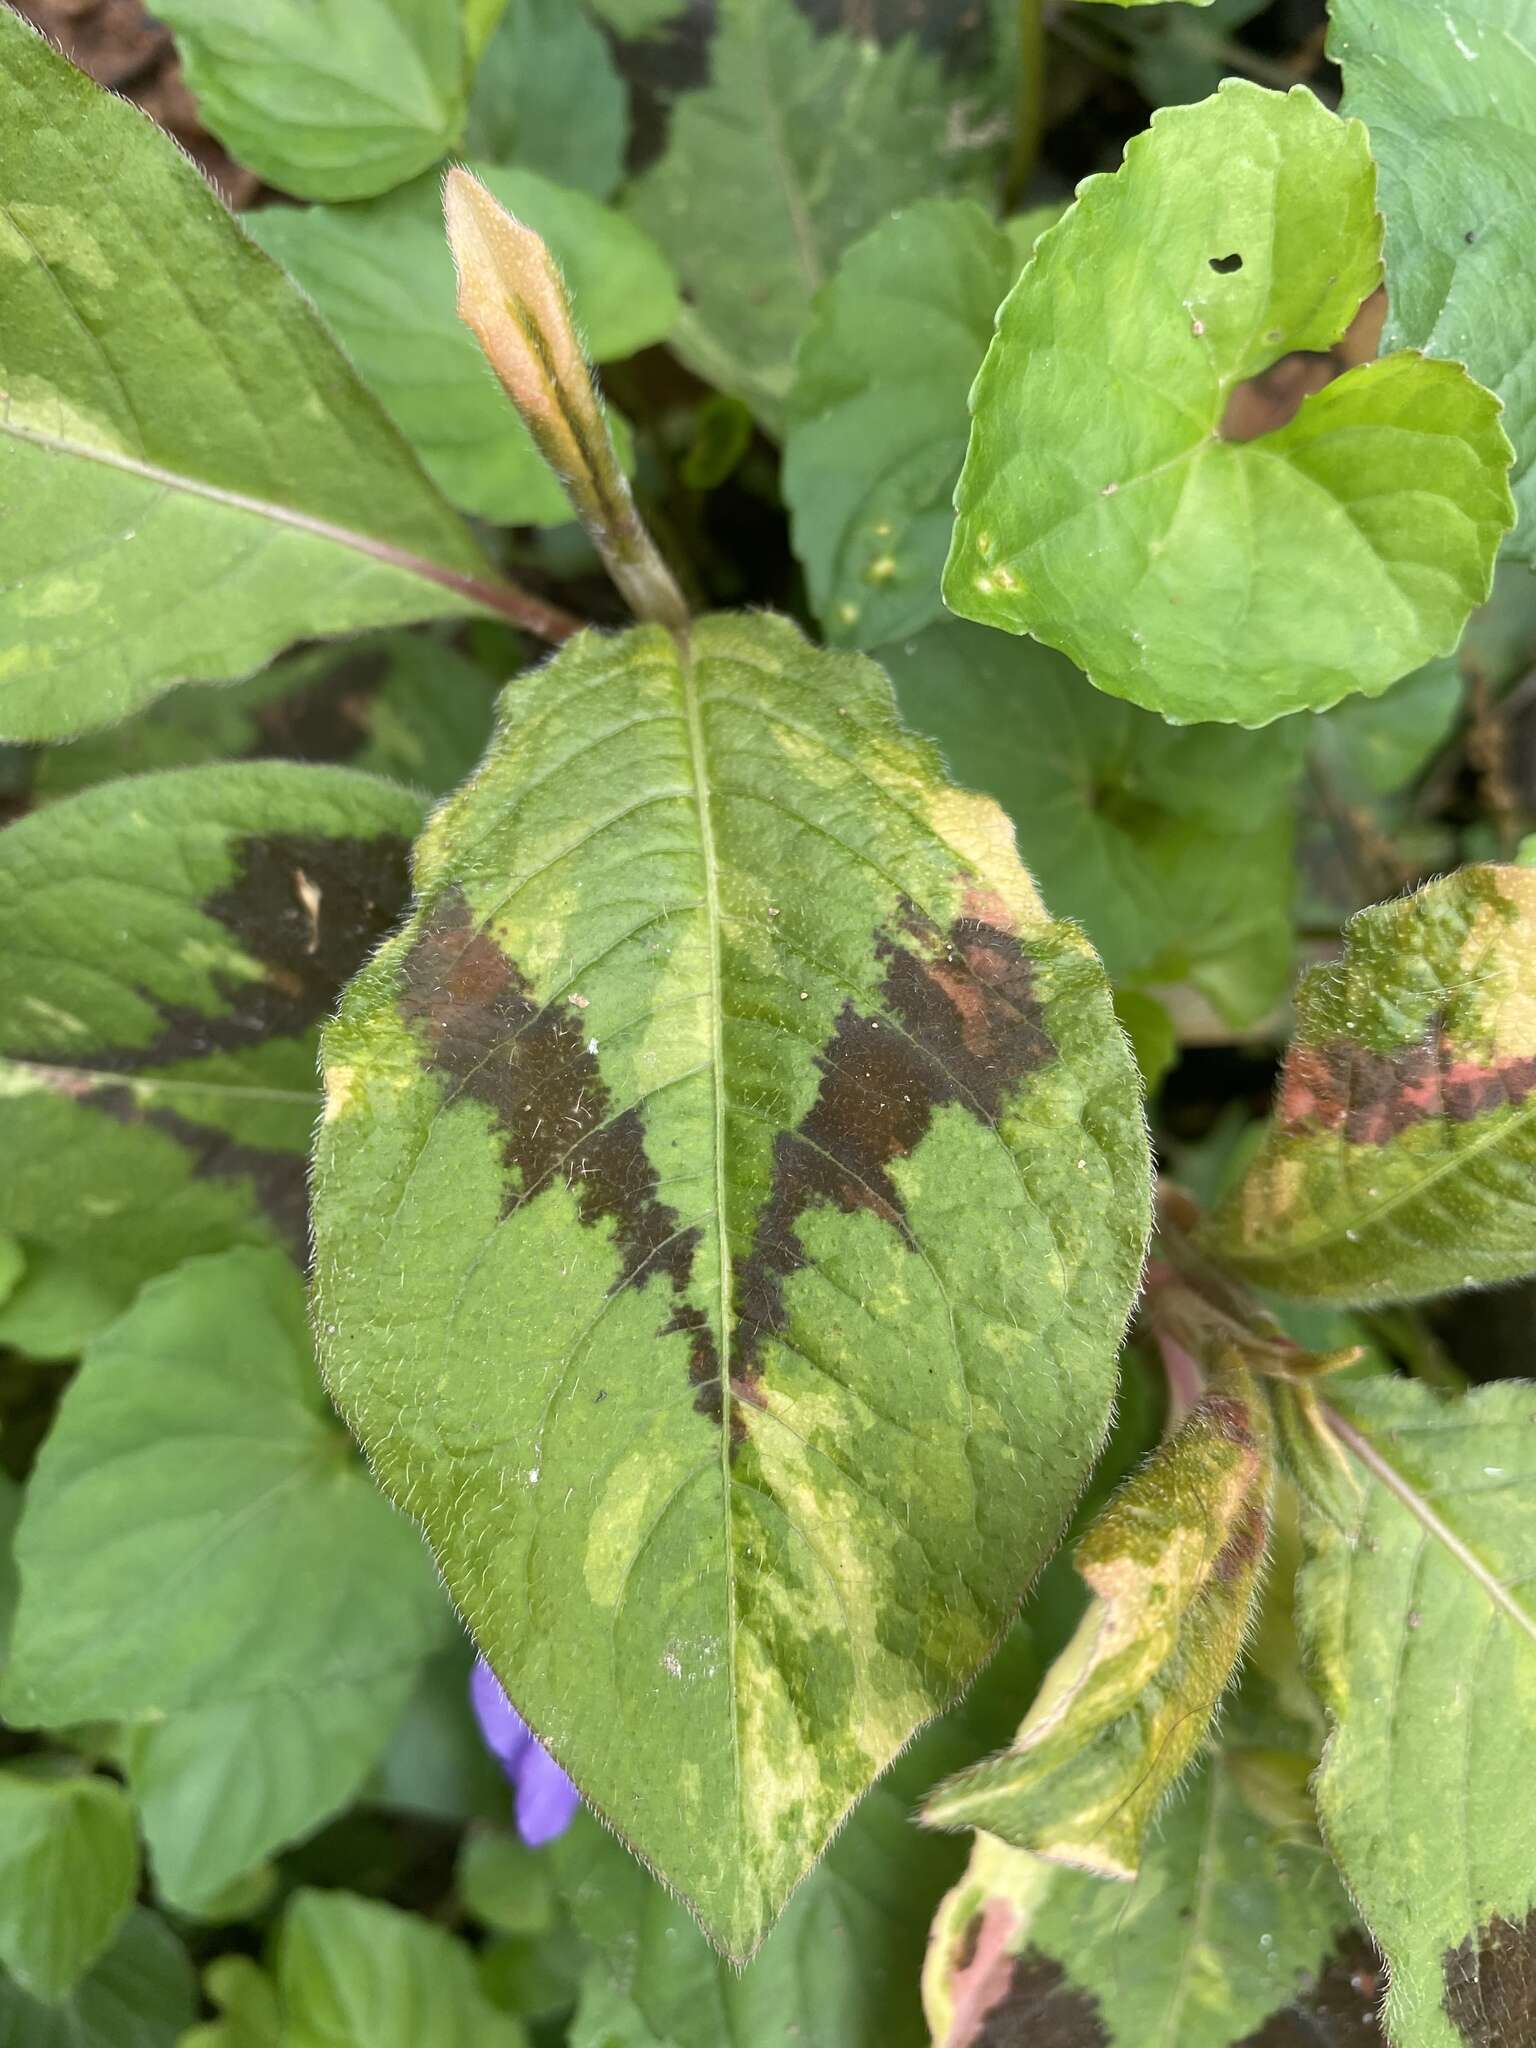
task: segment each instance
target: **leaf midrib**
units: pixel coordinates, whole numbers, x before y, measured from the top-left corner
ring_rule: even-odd
[[[416,554],[399,545],[282,504],[231,490],[128,455],[65,436],[53,435],[16,424],[7,413],[0,415],[0,430],[15,440],[55,454],[96,463],[164,489],[200,499],[299,533],[343,547],[383,565],[449,590],[477,608],[512,617],[540,634],[532,616],[536,612],[557,623],[555,632],[542,637],[563,638],[568,630],[560,614],[510,587]],[[0,406],[8,406],[11,394],[0,390]]]
[[[1380,1449],[1371,1435],[1327,1403],[1319,1403],[1326,1426],[1366,1470],[1459,1565],[1484,1594],[1490,1604],[1536,1643],[1536,1614],[1526,1610],[1480,1554],[1443,1519],[1416,1486]]]
[[[686,725],[702,858],[710,979],[710,1056],[713,1078],[716,1230],[719,1256],[718,1354],[721,1409],[719,1420],[722,1500],[726,1562],[726,1661],[736,1826],[740,1839],[745,1839],[738,1703],[735,1564],[733,1541],[733,1477],[730,1461],[733,1404],[730,1357],[733,1280],[728,1230],[723,1022],[724,1018],[719,867],[714,837],[707,752],[691,640],[686,631],[672,635]]]

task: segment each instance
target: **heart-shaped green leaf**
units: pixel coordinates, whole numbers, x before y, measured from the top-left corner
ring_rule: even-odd
[[[350,1685],[409,1683],[421,1661],[452,1629],[417,1532],[380,1497],[326,1402],[312,1356],[300,1277],[277,1252],[243,1248],[188,1263],[144,1288],[130,1311],[94,1342],[69,1386],[29,1484],[15,1545],[21,1590],[2,1691],[5,1717],[18,1726],[158,1718],[272,1694],[299,1695]]]
[[[0,738],[63,738],[124,716],[181,679],[221,680],[249,673],[297,638],[516,604],[304,300],[242,233],[177,146],[134,108],[90,83],[10,8],[0,8],[0,267],[6,280],[0,354],[0,496],[26,513],[0,521]]]
[[[987,625],[1032,634],[1069,654],[1100,688],[1179,720],[1220,719],[1256,727],[1297,708],[1322,709],[1353,690],[1373,694],[1455,643],[1471,609],[1487,595],[1499,540],[1514,518],[1498,402],[1458,365],[1402,353],[1357,368],[1306,399],[1289,424],[1255,441],[1225,439],[1222,424],[1233,389],[1289,351],[1330,348],[1380,279],[1380,230],[1367,137],[1300,88],[1285,96],[1233,79],[1199,106],[1162,108],[1115,174],[1086,180],[1065,220],[1045,236],[999,315],[997,332],[972,394],[973,422],[943,594],[952,608]]]
[[[436,162],[462,133],[466,55],[461,0],[265,0],[254,8],[235,0],[157,0],[157,14],[171,27],[201,118],[239,160],[268,182],[302,198],[358,200],[386,191]]]
[[[1288,1431],[1288,1442],[1303,1449],[1299,1476],[1312,1502],[1303,1523],[1310,1556],[1298,1580],[1298,1612],[1316,1680],[1334,1726],[1316,1785],[1331,1852],[1391,1966],[1387,2032],[1406,2048],[1504,2048],[1536,2038],[1536,1862],[1531,1855],[1530,1792],[1536,1766],[1536,1385],[1509,1381],[1449,1402],[1423,1386],[1390,1379],[1332,1390],[1323,1433]]]
[[[1365,911],[1348,927],[1343,962],[1314,969],[1297,991],[1298,1022],[1265,1143],[1205,1233],[1208,1250],[1260,1285],[1304,1298],[1352,1303],[1414,1298],[1462,1286],[1495,1284],[1536,1270],[1536,871],[1513,866],[1468,866],[1407,898]]]
[[[1379,171],[1386,230],[1387,346],[1410,346],[1463,363],[1505,402],[1504,424],[1517,450],[1512,485],[1521,521],[1508,546],[1527,560],[1536,554],[1536,390],[1528,371],[1529,336],[1536,314],[1525,225],[1536,207],[1536,23],[1527,0],[1457,0],[1453,5],[1383,6],[1375,0],[1330,0],[1329,54],[1344,72],[1343,112],[1366,121]]]
[[[723,1949],[748,1955],[848,1808],[921,1723],[954,1699],[986,1656],[1059,1530],[1103,1433],[1116,1350],[1144,1242],[1147,1158],[1132,1064],[1087,942],[1045,915],[996,806],[946,785],[933,751],[899,732],[886,679],[861,658],[818,653],[786,622],[764,616],[577,639],[552,667],[508,686],[499,737],[478,775],[432,821],[417,856],[418,912],[355,982],[325,1045],[328,1108],[317,1159],[317,1311],[329,1381],[385,1487],[427,1526],[451,1591],[517,1705],[607,1819],[686,1898]]]

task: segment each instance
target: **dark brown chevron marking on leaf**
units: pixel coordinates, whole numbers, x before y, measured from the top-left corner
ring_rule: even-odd
[[[1497,1914],[1477,1933],[1443,1955],[1442,1964],[1445,1985],[1443,2009],[1469,2048],[1529,2048],[1536,2039],[1536,1911],[1534,1907],[1519,1924]]]
[[[503,1214],[529,1202],[559,1177],[576,1195],[582,1224],[611,1223],[621,1263],[612,1291],[653,1272],[667,1276],[679,1301],[663,1331],[684,1331],[690,1338],[692,1378],[717,1380],[719,1356],[705,1312],[683,1302],[702,1231],[681,1228],[676,1212],[659,1197],[659,1179],[646,1153],[644,1122],[634,1107],[613,1115],[610,1094],[578,1013],[560,999],[540,1006],[516,965],[477,924],[463,893],[452,887],[431,908],[405,956],[398,1001],[403,1020],[422,1031],[432,1070],[490,1109],[503,1136],[502,1163],[509,1177]]]
[[[1293,2001],[1235,2044],[1235,2048],[1383,2048],[1384,2037],[1377,2012],[1383,1987],[1382,1966],[1368,1939],[1356,1931],[1345,1936],[1313,1982],[1304,1987]]]
[[[1425,1043],[1384,1053],[1343,1040],[1294,1048],[1286,1066],[1277,1111],[1280,1124],[1290,1134],[1321,1131],[1340,1134],[1351,1144],[1380,1145],[1425,1121],[1470,1122],[1505,1106],[1519,1104],[1536,1089],[1536,1056],[1513,1057],[1487,1065],[1462,1057],[1438,1030]]]
[[[115,1074],[139,1074],[219,1053],[236,1052],[278,1039],[300,1037],[332,1012],[342,989],[396,921],[408,892],[408,844],[396,834],[360,839],[316,834],[249,835],[234,844],[235,878],[200,905],[262,971],[255,977],[216,971],[211,978],[225,1009],[216,1014],[139,991],[160,1015],[161,1028],[147,1044],[16,1053],[39,1064],[67,1056],[71,1066]]]
[[[1070,1983],[1060,1963],[1031,1947],[1010,1961],[1006,1985],[998,2002],[990,2006],[982,2017],[979,2030],[965,2037],[969,2048],[1111,2048],[1098,2001],[1088,1992]]]
[[[249,1179],[256,1205],[272,1224],[273,1232],[301,1269],[308,1264],[307,1157],[301,1152],[287,1152],[244,1144],[216,1127],[197,1123],[165,1107],[140,1101],[130,1088],[117,1083],[99,1086],[79,1085],[68,1091],[117,1123],[154,1129],[182,1146],[188,1154],[194,1179]]]
[[[881,1015],[863,1015],[848,1001],[816,1061],[822,1080],[815,1101],[797,1129],[776,1138],[771,1188],[750,1255],[737,1276],[735,1356],[745,1384],[759,1368],[763,1343],[785,1328],[784,1282],[809,1261],[796,1227],[807,1211],[825,1205],[849,1214],[866,1209],[883,1219],[913,1248],[901,1195],[888,1168],[915,1150],[940,1106],[957,1103],[982,1123],[993,1123],[1018,1082],[1055,1056],[1033,988],[1032,963],[1010,931],[977,915],[962,915],[944,935],[908,905],[902,923],[911,946],[886,933],[876,937],[877,956],[885,962]]]

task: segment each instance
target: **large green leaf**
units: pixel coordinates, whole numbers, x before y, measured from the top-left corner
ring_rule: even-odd
[[[1168,1815],[1132,1889],[1059,1867],[979,1832],[965,1879],[948,1895],[934,1927],[924,1977],[924,2001],[936,2048],[1248,2048],[1377,2048],[1374,1955],[1310,1827],[1284,1824],[1247,1793],[1242,1751],[1228,1750],[1206,1763]],[[1292,1730],[1248,1724],[1243,1734],[1261,1734],[1263,1768],[1292,1760],[1298,1789],[1308,1762],[1303,1751],[1287,1756]]]
[[[918,630],[943,614],[938,584],[953,522],[952,499],[967,440],[966,396],[992,335],[994,314],[1017,274],[1025,252],[971,200],[925,200],[882,222],[851,248],[816,300],[798,355],[785,435],[783,489],[792,516],[794,547],[806,570],[812,603],[832,641],[869,648]]]
[[[1037,1855],[1103,1876],[1132,1879],[1141,1866],[1148,1828],[1167,1795],[1200,1751],[1237,1664],[1253,1614],[1268,1543],[1272,1448],[1267,1405],[1240,1354],[1231,1350],[1204,1395],[1177,1430],[1116,1495],[1076,1548],[1076,1566],[1094,1595],[1075,1636],[1052,1668],[1010,1748],[945,1782],[924,1804],[929,1825],[975,1828]]]
[[[1511,1279],[1536,1268],[1536,873],[1517,866],[1469,866],[1402,899],[1364,912],[1348,926],[1343,960],[1309,972],[1297,993],[1297,1028],[1265,1143],[1206,1230],[1207,1248],[1250,1279],[1284,1294],[1349,1303],[1402,1299]]]
[[[464,120],[465,48],[459,0],[265,0],[255,9],[236,0],[156,0],[157,15],[171,27],[200,116],[237,159],[272,184],[303,198],[351,201],[384,192],[433,164],[459,138]]]
[[[1460,0],[1452,6],[1382,6],[1367,0],[1331,0],[1329,53],[1344,71],[1344,112],[1368,123],[1385,215],[1389,311],[1384,341],[1460,361],[1505,401],[1505,425],[1515,445],[1514,494],[1521,521],[1509,545],[1527,559],[1536,553],[1536,481],[1529,466],[1536,451],[1536,391],[1527,360],[1536,313],[1523,226],[1536,202],[1536,24],[1528,0]]]
[[[455,313],[455,270],[444,232],[439,181],[434,175],[366,206],[266,209],[249,220],[250,232],[303,284],[441,488],[464,509],[499,523],[562,523],[571,517],[569,501],[486,369],[478,343]],[[679,313],[675,284],[658,250],[639,229],[583,192],[557,186],[534,172],[479,164],[473,169],[502,205],[543,237],[563,268],[587,346],[599,363],[666,337]]]
[[[97,1296],[125,1302],[139,1279],[240,1239],[285,1245],[301,1264],[307,1252],[305,1158],[316,1112],[315,1028],[398,913],[406,890],[406,849],[423,813],[419,798],[351,770],[272,763],[170,772],[106,785],[20,820],[0,835],[0,955],[9,965],[0,990],[0,1222],[37,1248],[87,1257]]]
[[[2,1696],[5,1717],[22,1726],[155,1718],[274,1697],[279,1715],[338,1686],[397,1685],[444,1636],[449,1622],[417,1533],[382,1500],[329,1409],[313,1363],[300,1280],[279,1252],[241,1249],[189,1264],[147,1286],[131,1311],[91,1345],[38,1458],[15,1541],[21,1591]]]
[[[123,1736],[121,1757],[140,1816],[159,1898],[178,1911],[199,1913],[274,1851],[312,1833],[354,1799],[380,1760],[401,1718],[420,1667],[404,1661],[396,1669],[333,1682],[304,1680],[252,1695],[238,1694],[132,1727]]]
[[[489,2005],[478,1987],[471,1952],[444,1929],[382,1903],[344,1893],[306,1890],[297,1893],[287,1908],[278,1944],[277,1977],[287,2048],[523,2048],[526,2038],[517,2022]]]
[[[972,396],[973,422],[943,594],[951,607],[987,625],[1032,634],[1069,654],[1102,689],[1180,720],[1222,719],[1255,727],[1296,708],[1321,709],[1354,690],[1373,695],[1432,656],[1452,650],[1470,610],[1487,595],[1500,535],[1514,521],[1498,402],[1456,365],[1402,353],[1356,368],[1307,398],[1288,425],[1255,441],[1226,440],[1221,423],[1233,389],[1289,351],[1331,347],[1379,280],[1381,232],[1365,130],[1339,120],[1300,87],[1286,96],[1234,79],[1203,104],[1161,109],[1116,174],[1086,180],[1069,215],[1044,237],[1008,300]]]
[[[342,763],[440,794],[463,780],[483,751],[492,723],[492,684],[489,672],[427,635],[397,629],[299,651],[243,682],[212,690],[192,684],[172,691],[129,721],[62,746],[36,750],[31,773],[31,799],[39,805],[120,776],[241,759],[288,758],[320,763]]]
[[[1184,730],[1086,687],[1080,673],[1052,649],[953,621],[881,651],[908,722],[937,738],[955,775],[999,798],[1014,821],[1022,853],[1055,912],[1081,921],[1116,982],[1192,982],[1233,1025],[1252,1024],[1284,996],[1292,964],[1293,830],[1297,783],[1309,721],[1293,719],[1258,736],[1212,723]]]
[[[1331,1851],[1392,1967],[1387,2026],[1396,2048],[1510,2048],[1536,2037],[1536,1860],[1532,1857],[1529,1794],[1536,1762],[1536,1389],[1523,1382],[1489,1386],[1450,1403],[1420,1385],[1385,1379],[1334,1391],[1334,1444],[1314,1443],[1311,1458],[1326,1468],[1304,1525],[1311,1554],[1298,1582],[1299,1613],[1333,1729],[1318,1782],[1319,1805]]]
[[[45,2004],[0,1975],[0,2048],[175,2048],[194,2016],[196,2002],[191,1968],[184,1950],[169,1928],[151,1912],[138,1908],[129,1918],[117,1940],[63,2004]]]
[[[687,308],[674,337],[675,348],[700,375],[748,401],[770,429],[781,424],[792,379],[792,356],[815,292],[826,282],[844,249],[892,211],[943,189],[975,185],[980,165],[976,143],[951,134],[952,95],[936,61],[908,39],[890,50],[839,32],[819,37],[792,0],[721,0],[708,85],[683,97],[673,112],[666,155],[632,190],[632,211],[670,256],[684,284]]]
[[[0,327],[0,495],[26,513],[0,521],[0,738],[46,740],[120,718],[183,678],[226,679],[255,669],[295,638],[481,609],[504,601],[475,545],[298,293],[247,240],[176,145],[131,106],[95,87],[9,8],[0,8],[0,267],[5,311]]]
[[[465,148],[469,155],[519,167],[606,199],[621,180],[629,121],[627,92],[610,56],[607,42],[587,12],[569,0],[511,0],[478,65],[471,95]]]
[[[140,1866],[132,1810],[120,1787],[109,1779],[74,1770],[59,1772],[11,1768],[0,1772],[0,1963],[26,1993],[51,2004],[65,1998],[111,1945],[133,1903]]]
[[[504,693],[501,733],[480,773],[434,818],[417,852],[417,915],[355,983],[325,1046],[328,1107],[317,1160],[318,1312],[328,1379],[386,1487],[427,1525],[452,1593],[520,1709],[614,1826],[682,1893],[724,1949],[748,1954],[845,1811],[918,1725],[953,1699],[991,1647],[1062,1522],[1098,1444],[1144,1232],[1146,1155],[1133,1070],[1087,942],[1043,912],[996,806],[947,786],[931,749],[900,734],[885,677],[859,657],[818,654],[785,620],[700,621],[683,653],[660,628],[577,640],[555,665]]]

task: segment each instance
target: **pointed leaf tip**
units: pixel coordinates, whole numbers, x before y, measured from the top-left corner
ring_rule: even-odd
[[[536,420],[547,420],[552,429],[563,425],[557,394],[560,383],[587,384],[587,370],[562,276],[542,237],[507,211],[476,176],[461,166],[451,166],[445,174],[443,192],[444,218],[458,278],[457,312],[475,335],[502,384],[544,447]]]

